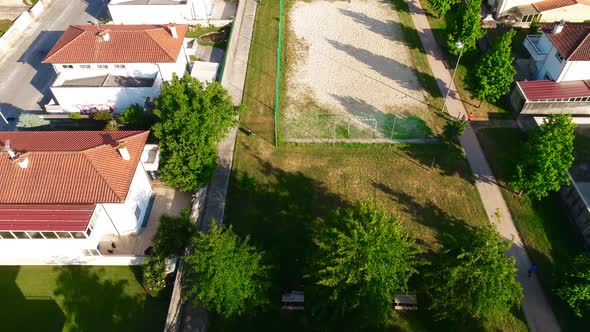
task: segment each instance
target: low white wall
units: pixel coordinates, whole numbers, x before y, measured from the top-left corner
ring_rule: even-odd
[[[208,15],[206,7],[202,0],[198,0],[193,7],[190,1],[184,4],[170,5],[127,5],[123,3],[115,3],[111,2],[108,6],[109,11],[115,25],[116,24],[158,24],[179,23],[177,24],[187,23],[194,20],[207,19]]]
[[[118,266],[141,265],[146,256],[117,256],[111,255],[109,256],[83,256],[79,257],[57,256],[46,258],[37,258],[33,259],[25,258],[5,257],[0,257],[0,266],[29,265],[90,265],[113,266]]]
[[[65,112],[78,112],[82,109],[97,105],[101,107],[106,106],[113,107],[115,112],[121,112],[130,105],[137,103],[143,105],[147,97],[154,98],[158,96],[160,91],[160,86],[156,84],[152,87],[136,88],[120,87],[51,87],[54,98]]]
[[[25,31],[35,19],[39,18],[46,8],[50,5],[53,0],[40,0],[32,7],[28,11],[24,11],[13,23],[11,27],[0,38],[0,54],[8,51],[12,45],[21,40]]]

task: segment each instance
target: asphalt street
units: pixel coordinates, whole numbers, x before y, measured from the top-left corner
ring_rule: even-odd
[[[0,55],[0,112],[10,121],[8,126],[0,117],[0,130],[15,130],[18,115],[22,112],[44,111],[43,107],[51,98],[51,93],[49,88],[55,77],[55,74],[50,64],[40,64],[42,60],[69,25],[97,23],[98,19],[107,16],[106,4],[101,0],[54,0],[49,7],[37,21],[32,24],[18,44],[14,45],[11,51],[7,54]]]

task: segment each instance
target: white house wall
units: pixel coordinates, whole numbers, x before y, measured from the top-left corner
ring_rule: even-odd
[[[143,5],[132,5],[124,4],[128,1],[112,1],[107,5],[114,24],[162,24],[175,23],[179,24],[186,23],[197,20],[205,20],[210,16],[212,8],[211,0],[190,0],[183,4],[179,4],[163,5],[159,4]]]
[[[187,57],[185,49],[183,44],[178,56],[176,63],[160,63],[159,66],[163,81],[168,81],[172,79],[174,73],[179,77],[183,76],[187,69]]]
[[[97,107],[99,108],[107,106],[113,107],[115,112],[121,112],[130,105],[137,103],[143,105],[147,97],[154,98],[158,96],[160,92],[160,85],[156,84],[151,87],[74,87],[50,87],[55,100],[65,112],[78,112],[83,109],[87,109],[91,107]]]
[[[110,220],[116,229],[113,234],[120,235],[125,235],[134,234],[138,232],[146,212],[152,192],[152,188],[148,177],[141,163],[139,163],[134,176],[128,193],[125,202],[121,204],[101,204]],[[137,219],[134,213],[137,206],[142,211]]]
[[[122,64],[106,63],[85,63],[67,64],[53,64],[53,68],[57,74],[63,73],[67,73],[68,76],[72,76],[84,77],[104,75],[109,73],[115,75],[137,77],[151,77],[159,71],[158,64],[152,63],[126,63]],[[124,65],[126,68],[115,68],[115,65]],[[70,65],[74,68],[64,68],[63,65]],[[105,66],[108,68],[98,68],[98,65]],[[90,68],[84,68],[84,66],[90,66]]]
[[[556,22],[564,19],[569,22],[583,22],[586,20],[590,19],[590,5],[576,4],[570,6],[549,10],[542,12],[541,21],[546,22]]]
[[[568,61],[565,65],[557,81],[559,82],[563,81],[586,80],[590,80],[590,61]]]
[[[527,0],[496,0],[495,11],[496,12],[498,17],[506,15],[508,13],[505,13],[514,7],[531,4],[535,2],[538,2],[539,0],[535,1]]]
[[[538,69],[535,73],[535,80],[541,80],[546,79],[547,74],[549,74],[549,79],[557,81],[566,62],[565,58],[561,63],[560,63],[556,56],[557,50],[555,47],[552,47],[548,53],[546,60],[542,63],[537,63]]]

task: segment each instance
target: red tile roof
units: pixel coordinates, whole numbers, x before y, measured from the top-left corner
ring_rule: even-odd
[[[561,32],[554,34],[552,32],[553,27],[560,23],[557,22],[553,23],[540,23],[540,27],[552,43],[563,57],[570,61],[590,61],[590,23],[566,23]]]
[[[72,25],[66,30],[45,58],[42,63],[161,63],[176,62],[178,56],[183,43],[184,37],[188,29],[188,25],[176,25],[177,38],[172,37],[169,26],[165,25],[99,25]],[[99,34],[98,29],[104,34],[108,30],[109,40],[105,41]]]
[[[579,97],[590,97],[590,81],[570,81],[558,83],[550,80],[534,80],[532,81],[521,81],[517,83],[526,98],[530,101]]]
[[[578,4],[590,5],[590,0],[546,0],[538,2],[532,4],[535,9],[540,12],[569,6],[573,5]]]
[[[80,232],[85,231],[92,215],[95,207],[94,205],[16,205],[0,204],[0,231],[65,231]]]
[[[0,204],[74,204],[119,203],[124,201],[141,156],[149,131],[104,131],[32,132],[0,132],[0,147],[9,139],[12,151],[21,153],[20,161],[26,157],[30,160],[27,168],[21,168],[16,161],[10,159],[8,153],[1,148],[0,161]],[[115,147],[118,143],[124,141],[131,157],[130,160],[124,160]]]

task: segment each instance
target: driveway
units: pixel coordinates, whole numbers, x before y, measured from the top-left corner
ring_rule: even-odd
[[[13,46],[12,52],[1,56],[0,63],[0,110],[6,118],[13,119],[8,125],[0,119],[0,130],[15,130],[17,116],[24,111],[41,111],[43,106],[51,99],[49,88],[55,76],[51,65],[41,64],[41,61],[59,38],[67,26],[74,24],[81,24],[96,23],[98,18],[104,17],[107,13],[106,6],[102,0],[54,0],[48,9],[43,14],[41,18],[30,26],[28,33],[19,44]]]

